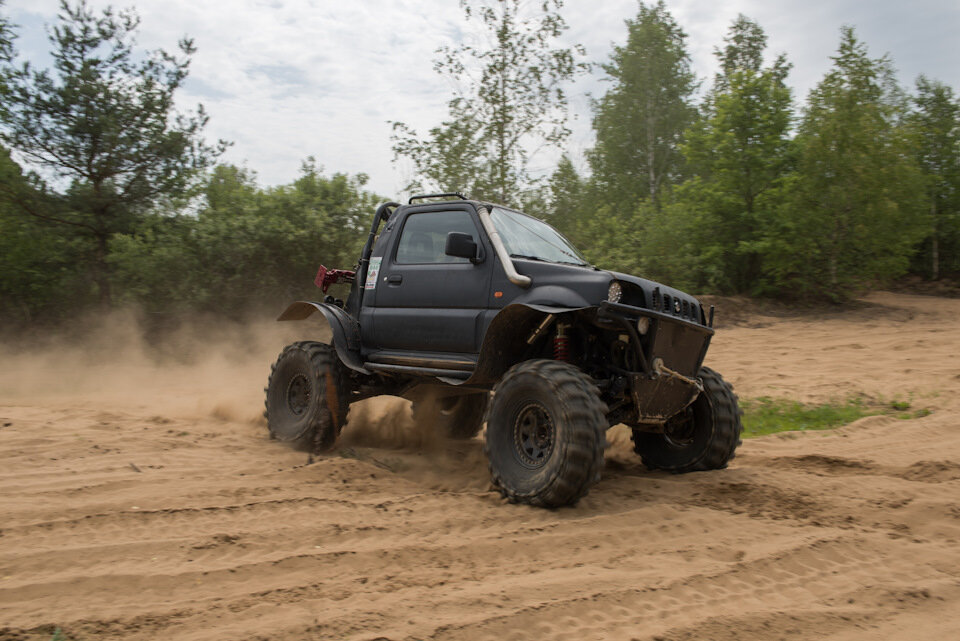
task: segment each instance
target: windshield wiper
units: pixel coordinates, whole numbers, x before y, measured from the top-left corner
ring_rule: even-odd
[[[512,253],[508,255],[512,258],[516,258],[532,260],[542,262],[555,262],[553,261],[549,261],[546,259],[537,256],[518,254]]]
[[[537,261],[540,262],[545,262],[568,265],[593,267],[587,263],[578,261],[578,262],[547,259],[542,257],[529,255],[517,254],[511,253],[510,258],[518,258]]]

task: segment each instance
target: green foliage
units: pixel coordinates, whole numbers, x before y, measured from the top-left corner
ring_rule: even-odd
[[[486,159],[478,121],[465,99],[457,98],[449,102],[449,119],[429,130],[427,139],[420,139],[415,130],[401,122],[393,122],[393,150],[397,159],[404,158],[411,162],[415,178],[406,187],[406,191],[417,192],[451,193],[460,192],[476,197],[492,192],[492,163]]]
[[[409,188],[467,192],[474,197],[516,206],[521,200],[520,193],[532,186],[528,167],[531,149],[557,146],[568,137],[565,84],[587,67],[576,60],[583,52],[582,47],[560,48],[554,43],[568,27],[560,14],[562,0],[545,0],[534,15],[527,15],[522,0],[491,0],[476,2],[460,1],[467,19],[479,19],[484,45],[463,44],[455,48],[440,47],[434,69],[461,86],[461,90],[448,104],[449,118],[423,138],[403,122],[392,122],[395,158],[408,158],[412,163],[416,178]]]
[[[186,195],[198,175],[225,147],[210,148],[199,138],[207,119],[201,107],[191,116],[173,112],[173,95],[186,78],[190,59],[195,50],[190,39],[179,42],[181,58],[161,50],[142,54],[133,48],[139,18],[131,11],[114,12],[110,7],[97,15],[81,0],[75,6],[62,1],[58,24],[50,30],[53,70],[35,70],[28,64],[18,68],[6,67],[8,91],[0,115],[0,139],[58,183],[68,185],[54,198],[37,199],[28,193],[11,194],[7,189],[1,195],[22,213],[86,240],[91,276],[98,286],[100,302],[110,304],[111,286],[107,257],[109,239],[115,234],[133,233],[139,219],[154,204]]]
[[[660,1],[655,5],[641,4],[636,19],[627,21],[627,43],[616,47],[608,63],[603,67],[613,86],[595,103],[593,124],[597,141],[588,156],[593,175],[576,189],[581,205],[567,205],[567,209],[577,213],[576,224],[568,224],[569,232],[591,261],[602,267],[668,280],[678,287],[688,283],[693,253],[685,246],[686,212],[670,207],[673,188],[681,179],[683,159],[679,146],[683,132],[697,114],[691,99],[697,86],[686,47],[686,36]],[[555,179],[562,176],[564,167],[559,167]],[[574,193],[568,190],[567,199]]]
[[[658,209],[648,200],[642,202],[635,210],[624,212],[609,205],[601,205],[578,221],[573,236],[590,262],[603,268],[668,282],[679,288],[692,288],[695,267],[688,259],[694,253],[680,229],[686,227],[685,220],[690,211],[669,205]]]
[[[78,271],[76,264],[82,257],[83,244],[68,236],[50,233],[38,220],[23,216],[0,197],[0,322],[10,324],[50,315],[58,315],[62,306],[81,302],[84,295],[89,293],[89,287],[82,278],[82,271]],[[21,198],[42,199],[43,195],[36,192],[17,164],[10,159],[9,153],[0,146],[0,194],[14,194]]]
[[[668,12],[662,0],[655,5],[640,4],[637,18],[626,22],[628,36],[626,45],[615,46],[609,62],[602,67],[612,82],[611,88],[596,102],[593,124],[596,134],[596,145],[590,157],[594,178],[605,203],[629,213],[644,199],[649,198],[658,208],[662,201],[662,192],[679,179],[682,159],[678,146],[683,132],[695,117],[692,97],[697,85],[686,46],[686,36]]]
[[[628,272],[636,271],[636,249],[639,238],[639,230],[634,223],[632,212],[624,214],[608,205],[598,205],[589,215],[579,220],[571,235],[588,261],[605,269]]]
[[[585,198],[587,187],[587,183],[578,173],[568,155],[562,155],[557,167],[549,179],[546,187],[547,193],[544,219],[559,230],[574,237],[577,221],[591,212],[585,211]]]
[[[699,262],[710,266],[711,273],[702,275],[701,283],[712,291],[755,293],[762,280],[762,267],[758,248],[781,200],[782,191],[778,188],[791,166],[791,143],[789,134],[793,118],[791,93],[785,82],[790,66],[781,54],[769,68],[761,66],[767,38],[760,26],[741,15],[732,25],[724,49],[715,51],[722,68],[701,109],[703,116],[687,130],[682,148],[693,177],[677,192],[679,201],[686,208],[701,212],[684,231],[697,239],[692,248]]]
[[[591,220],[581,220],[575,236],[585,242],[587,256],[601,264],[702,291],[751,291],[762,278],[758,246],[782,196],[781,183],[791,168],[791,95],[785,81],[789,66],[781,55],[768,68],[761,64],[767,38],[760,27],[741,15],[732,26],[724,48],[715,52],[722,66],[696,120],[684,131],[684,142],[679,145],[679,131],[663,135],[661,125],[653,124],[663,155],[686,160],[687,179],[678,185],[651,189],[649,183],[624,172],[618,179],[631,185],[634,191],[622,199],[603,162],[618,170],[628,165],[627,154],[636,154],[644,139],[630,140],[630,133],[598,128],[598,144],[592,155],[595,172],[588,193],[593,198],[615,204]],[[632,25],[629,47],[616,49],[624,66],[638,65],[649,74],[657,69],[650,60],[686,61],[682,35],[661,4],[654,8],[641,7],[641,14]],[[603,126],[605,117],[614,123],[636,122],[635,131],[650,119],[638,106],[664,103],[660,98],[642,99],[644,86],[631,87],[615,87],[600,101],[595,125]],[[670,112],[678,123],[686,109],[684,102],[676,99]],[[610,146],[601,140],[603,134],[623,148],[613,155]],[[692,77],[680,72],[685,88],[693,88]],[[633,121],[614,109],[630,110]],[[662,72],[676,77],[678,71],[667,68]],[[679,163],[672,173],[679,176]]]
[[[907,100],[895,83],[889,59],[871,59],[850,28],[844,28],[834,67],[811,94],[794,138],[791,94],[785,80],[790,67],[782,55],[764,66],[766,37],[759,25],[740,15],[733,24],[722,48],[716,51],[721,69],[700,108],[700,116],[686,128],[681,145],[671,124],[683,120],[685,89],[693,87],[681,32],[661,4],[653,8],[643,5],[625,47],[617,47],[608,70],[615,84],[598,102],[594,123],[598,142],[590,157],[593,173],[578,189],[577,222],[566,229],[595,264],[640,274],[699,291],[763,294],[792,298],[823,296],[835,300],[850,298],[863,288],[904,274],[922,238],[925,264],[956,264],[960,251],[960,227],[957,223],[958,161],[956,102],[950,89],[921,80],[914,110],[908,117]],[[685,166],[675,162],[658,180],[650,168],[671,166],[669,161],[653,162],[659,149],[665,159],[682,150]],[[676,117],[657,120],[662,112]]]
[[[913,99],[914,108],[908,119],[916,139],[916,156],[926,181],[926,208],[930,216],[930,231],[917,258],[921,265],[920,270],[934,280],[940,278],[941,268],[954,273],[960,273],[960,106],[951,87],[920,75],[916,84],[917,93]]]
[[[788,431],[822,430],[842,426],[864,417],[883,413],[883,409],[867,407],[860,399],[850,399],[843,403],[834,403],[811,405],[789,400],[761,397],[756,399],[741,399],[740,403],[743,413],[744,437],[752,437]]]
[[[850,298],[863,286],[904,274],[915,244],[926,235],[930,225],[922,207],[922,177],[911,155],[911,142],[901,122],[905,106],[893,80],[893,70],[887,58],[869,59],[865,45],[856,39],[852,28],[844,28],[833,68],[811,93],[798,134],[798,171],[789,182],[789,199],[760,246],[776,287],[799,296],[822,295],[832,299]]]
[[[362,189],[367,177],[336,174],[329,178],[323,177],[311,158],[303,165],[300,177],[289,185],[266,189],[258,188],[250,172],[230,165],[217,166],[206,185],[207,205],[195,216],[150,216],[134,234],[116,235],[111,243],[110,258],[125,300],[137,303],[152,313],[194,310],[236,314],[264,306],[278,306],[298,298],[315,296],[312,280],[321,262],[332,268],[352,268],[364,239],[364,230],[375,206],[381,199]]]
[[[851,423],[867,416],[888,415],[901,419],[922,418],[933,413],[928,409],[922,408],[909,412],[911,404],[905,401],[868,404],[859,398],[852,398],[845,401],[820,404],[806,404],[791,400],[766,397],[761,397],[754,399],[740,399],[740,406],[743,412],[744,437],[752,437],[788,431],[806,431],[830,429]]]

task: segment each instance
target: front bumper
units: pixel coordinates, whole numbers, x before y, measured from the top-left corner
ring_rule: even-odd
[[[598,316],[618,324],[624,328],[630,336],[632,345],[638,350],[639,361],[643,367],[643,373],[649,375],[653,374],[653,361],[659,357],[668,368],[688,377],[696,377],[714,333],[713,329],[701,324],[662,312],[634,306],[604,301],[599,306]],[[637,323],[642,318],[648,318],[649,322],[645,332],[641,336]]]
[[[662,423],[688,406],[702,392],[702,385],[697,376],[714,332],[712,328],[663,312],[606,301],[599,305],[598,318],[610,322],[626,331],[636,352],[641,371],[627,373],[637,414],[636,423]],[[643,318],[649,319],[642,333],[637,323]]]

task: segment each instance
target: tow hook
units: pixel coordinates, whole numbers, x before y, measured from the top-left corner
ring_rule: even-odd
[[[653,362],[653,370],[657,375],[670,378],[675,378],[688,384],[695,387],[698,391],[698,393],[703,391],[703,383],[699,380],[685,376],[667,367],[661,357],[656,357]]]

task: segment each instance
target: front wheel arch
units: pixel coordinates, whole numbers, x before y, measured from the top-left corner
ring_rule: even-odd
[[[463,383],[478,385],[491,385],[499,381],[510,368],[530,357],[528,353],[530,346],[526,341],[542,321],[552,314],[558,318],[587,308],[583,307],[571,308],[528,303],[514,303],[502,309],[491,322],[484,335],[476,367],[471,377]]]

